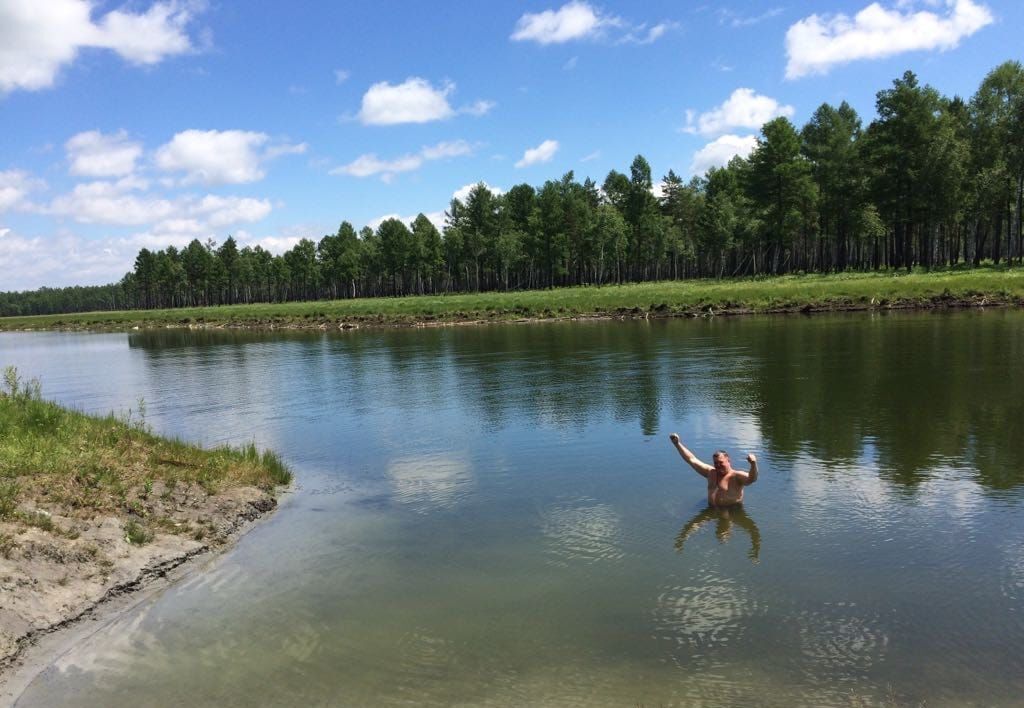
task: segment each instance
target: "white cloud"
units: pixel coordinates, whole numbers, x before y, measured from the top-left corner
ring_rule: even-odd
[[[601,151],[598,150],[590,153],[580,159],[580,162],[587,162],[595,160],[601,157]]]
[[[629,30],[616,42],[620,44],[638,44],[643,45],[653,43],[670,31],[678,29],[680,25],[676,22],[662,22],[648,28],[646,24],[641,24]]]
[[[730,9],[725,8],[718,10],[719,20],[720,24],[728,24],[735,28],[752,26],[777,16],[783,12],[785,8],[779,7],[775,7],[757,15],[745,15]]]
[[[548,139],[544,141],[537,147],[527,149],[521,159],[515,163],[515,168],[524,168],[535,164],[549,162],[557,151],[559,147],[558,141]]]
[[[470,104],[459,109],[459,112],[478,117],[485,115],[491,111],[496,105],[495,101],[485,100],[478,100]]]
[[[0,267],[5,273],[2,289],[18,291],[35,289],[44,286],[58,287],[70,285],[97,284],[117,282],[131,266],[137,251],[129,253],[120,248],[114,239],[95,240],[85,239],[69,232],[61,232],[48,236],[27,236],[12,231],[0,240]]]
[[[269,214],[272,208],[269,201],[247,197],[208,195],[201,197],[190,195],[172,198],[143,194],[149,187],[147,182],[134,177],[126,177],[116,182],[98,181],[77,184],[70,193],[56,197],[44,212],[52,215],[67,217],[79,223],[115,226],[138,226],[146,224],[159,224],[153,229],[156,233],[166,231],[174,234],[190,234],[188,240],[216,229],[233,224],[259,221]]]
[[[389,219],[397,219],[410,227],[417,217],[418,213],[416,214],[403,216],[397,213],[389,213],[370,220],[367,224],[371,229],[376,230],[380,224]],[[446,220],[446,213],[442,210],[436,211],[422,212],[427,218],[439,231],[443,230]]]
[[[427,161],[463,156],[472,154],[473,148],[466,140],[444,141],[432,146],[425,146],[417,153],[406,154],[390,160],[381,159],[374,153],[363,154],[348,164],[330,170],[329,174],[343,174],[361,178],[379,175],[385,181],[390,181],[396,174],[417,170]]]
[[[454,91],[455,87],[454,83],[446,82],[439,88],[435,88],[424,78],[412,77],[400,84],[392,85],[385,81],[373,84],[363,96],[359,118],[364,125],[391,125],[407,123],[422,123],[451,118],[455,113],[448,102],[448,95]]]
[[[41,90],[52,86],[60,69],[73,62],[82,48],[102,48],[114,51],[130,63],[148,65],[157,63],[168,57],[192,51],[193,47],[186,28],[203,6],[202,2],[158,2],[142,13],[114,10],[93,21],[93,3],[86,0],[4,0],[0,5],[0,94],[16,90]]]
[[[330,170],[329,174],[345,174],[350,176],[362,178],[376,175],[380,175],[388,180],[398,173],[413,171],[420,168],[424,161],[421,155],[415,154],[401,156],[392,160],[383,160],[373,153],[369,153],[360,156],[348,164]]]
[[[465,202],[471,192],[477,185],[481,183],[492,193],[496,195],[500,195],[504,193],[504,190],[498,187],[493,186],[484,181],[480,181],[464,185],[458,189],[452,194],[452,198],[457,199],[462,202]]]
[[[345,82],[351,75],[349,71],[344,69],[335,69],[334,72],[335,80],[336,84],[341,84]]]
[[[747,157],[757,145],[757,139],[754,135],[742,136],[727,134],[720,137],[706,145],[695,153],[690,169],[691,174],[702,175],[712,167],[720,167],[725,165],[735,156]]]
[[[169,199],[132,194],[132,178],[115,182],[96,182],[79,185],[79,189],[59,200],[63,208],[80,210],[66,213],[81,222],[111,226],[147,226],[133,233],[86,238],[62,228],[49,235],[28,237],[9,229],[0,228],[0,272],[4,272],[3,289],[24,290],[47,286],[97,284],[115,282],[131,269],[138,250],[143,247],[157,250],[170,246],[183,247],[193,240],[224,239],[225,227],[258,221],[271,211],[270,201],[244,197],[209,195],[200,197],[192,195]],[[300,237],[288,233],[256,239],[241,229],[232,229],[240,244],[261,246],[280,253],[296,244]]]
[[[457,140],[453,141],[445,141],[433,146],[423,147],[420,153],[425,160],[432,160],[469,155],[473,153],[473,148],[466,140]]]
[[[139,225],[170,217],[176,210],[173,202],[163,198],[132,194],[140,185],[123,180],[118,182],[95,181],[76,185],[70,193],[56,197],[46,211],[52,215],[69,217],[80,223],[116,225]]]
[[[664,21],[649,27],[647,23],[634,24],[616,16],[608,14],[582,0],[574,0],[555,10],[548,9],[538,13],[525,13],[520,17],[510,38],[515,41],[533,41],[542,45],[557,44],[586,39],[600,39],[606,37],[610,28],[619,30],[617,38],[612,38],[616,44],[649,44],[664,36],[667,32],[679,28],[678,22]],[[567,64],[566,68],[573,68]]]
[[[696,117],[693,110],[686,111],[687,122],[682,131],[690,134],[712,135],[740,128],[759,129],[768,121],[780,116],[791,117],[795,111],[791,105],[781,105],[776,99],[758,94],[750,88],[738,88],[719,106]]]
[[[557,10],[547,10],[537,13],[526,13],[519,18],[511,39],[517,41],[534,41],[543,45],[559,43],[599,36],[606,28],[620,26],[623,22],[617,17],[604,15],[587,3],[579,0],[575,0],[564,5]]]
[[[136,161],[141,155],[143,151],[141,144],[129,140],[124,130],[114,134],[106,135],[98,131],[89,131],[76,134],[64,144],[70,164],[70,173],[77,176],[96,177],[118,177],[130,174],[134,171]]]
[[[116,10],[105,15],[98,24],[99,32],[94,46],[111,49],[130,62],[138,64],[156,64],[166,56],[184,53],[193,47],[184,29],[191,18],[194,3],[176,2],[160,2],[153,5],[143,14],[134,14]]]
[[[25,208],[29,205],[25,200],[30,192],[45,186],[42,181],[34,178],[24,171],[18,170],[0,171],[0,213],[13,209]]]
[[[270,213],[272,208],[270,202],[264,199],[256,199],[247,197],[207,195],[187,209],[188,213],[202,216],[210,227],[217,228],[233,224],[260,221]]]
[[[176,134],[172,140],[158,149],[155,154],[155,162],[160,169],[171,172],[185,172],[184,183],[223,184],[235,184],[252,182],[263,178],[265,174],[263,167],[264,162],[280,155],[306,152],[306,144],[290,145],[286,144],[266,146],[270,138],[264,133],[235,130],[218,131],[212,130],[206,131],[191,129]]]
[[[795,79],[814,74],[825,74],[834,66],[857,60],[882,58],[914,50],[947,50],[955,48],[961,40],[993,22],[994,18],[988,7],[970,0],[946,0],[946,13],[887,9],[877,2],[870,4],[851,18],[846,14],[821,15],[814,14],[797,22],[788,29],[786,36],[787,65],[786,79]]]

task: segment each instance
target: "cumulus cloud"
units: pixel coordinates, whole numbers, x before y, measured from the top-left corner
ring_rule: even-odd
[[[944,12],[887,9],[877,2],[870,4],[852,17],[844,14],[826,15],[814,14],[797,22],[788,29],[786,36],[787,67],[786,79],[796,79],[809,75],[827,73],[832,67],[858,60],[882,58],[914,50],[948,50],[957,47],[960,41],[993,22],[994,18],[988,7],[973,0],[946,0]]]
[[[697,175],[702,175],[712,167],[721,167],[725,165],[735,156],[747,157],[757,145],[757,139],[754,135],[744,136],[727,134],[719,137],[696,152],[690,167],[690,173]]]
[[[74,135],[65,144],[71,175],[90,177],[120,177],[134,172],[136,160],[141,156],[143,149],[140,143],[129,140],[124,130],[114,134],[106,135],[98,131],[88,131]]]
[[[166,218],[175,212],[175,206],[172,201],[160,197],[140,195],[133,192],[144,189],[146,185],[128,178],[117,182],[99,181],[77,184],[70,193],[56,197],[45,211],[52,215],[69,217],[80,223],[116,225],[139,225]]]
[[[374,230],[378,228],[380,224],[389,219],[396,219],[411,227],[418,215],[416,214],[403,216],[397,213],[390,213],[374,218],[368,222],[367,226]],[[439,231],[445,227],[446,213],[442,210],[437,211],[422,212],[427,218]]]
[[[271,212],[272,206],[268,200],[247,197],[206,195],[194,203],[186,204],[185,213],[202,216],[210,227],[218,228],[233,224],[257,222],[263,219]]]
[[[359,118],[364,125],[391,125],[407,123],[423,123],[451,118],[455,113],[448,101],[448,97],[455,89],[454,83],[447,82],[436,88],[423,78],[412,77],[400,84],[393,85],[385,81],[373,84],[363,96]]]
[[[712,135],[742,128],[758,130],[767,122],[779,116],[791,117],[795,112],[793,106],[780,104],[776,99],[759,94],[748,88],[738,88],[719,106],[697,116],[694,111],[688,110],[686,114],[687,122],[682,132],[694,134]]]
[[[187,195],[172,198],[145,193],[150,184],[132,176],[116,181],[97,181],[77,184],[69,193],[56,197],[43,212],[52,215],[70,218],[79,223],[115,226],[138,226],[146,224],[161,224],[159,231],[190,235],[187,240],[215,229],[233,224],[259,221],[269,214],[272,208],[269,201],[247,197],[210,195],[201,196]]]
[[[510,38],[514,41],[532,41],[542,45],[557,44],[580,40],[605,38],[615,28],[617,36],[608,37],[616,43],[649,44],[664,36],[667,32],[679,28],[678,22],[664,21],[649,27],[647,23],[636,24],[606,13],[582,0],[574,0],[556,10],[550,9],[535,13],[525,13],[520,17]]]
[[[498,187],[493,186],[484,181],[480,181],[464,185],[458,189],[452,194],[452,198],[464,202],[468,197],[470,193],[478,184],[482,184],[492,193],[496,195],[500,195],[504,193],[504,190]]]
[[[347,164],[330,170],[329,175],[342,174],[362,178],[379,175],[384,181],[389,181],[400,173],[417,170],[427,161],[470,155],[473,151],[473,146],[464,140],[442,142],[432,146],[424,146],[419,152],[406,154],[389,160],[379,158],[375,153],[364,154]]]
[[[511,36],[513,41],[533,41],[543,45],[561,43],[599,36],[606,28],[619,26],[623,23],[619,18],[603,14],[584,1],[575,0],[564,5],[557,10],[547,10],[537,13],[526,13],[520,17]]]
[[[132,64],[153,65],[168,57],[192,51],[194,47],[187,32],[188,26],[204,5],[200,2],[157,2],[141,13],[115,10],[93,20],[94,3],[87,0],[4,0],[0,5],[0,94],[18,90],[38,90],[51,87],[62,67],[73,62],[82,48],[110,49]]]
[[[548,162],[553,158],[559,147],[558,141],[549,139],[544,141],[537,147],[527,149],[521,159],[514,164],[515,168],[524,168],[536,164]]]
[[[116,244],[109,239],[98,242],[65,232],[61,232],[50,236],[29,236],[9,230],[0,239],[0,266],[4,271],[3,289],[14,291],[30,290],[45,286],[60,286],[117,282],[130,267],[135,254],[119,253]]]
[[[280,155],[306,152],[306,144],[270,144],[270,138],[265,133],[235,130],[210,130],[206,131],[191,129],[176,134],[171,141],[159,148],[155,154],[155,163],[160,169],[170,172],[184,172],[183,183],[188,184],[194,183],[213,184],[238,184],[256,181],[265,177],[264,162]]]
[[[20,170],[0,171],[0,213],[10,210],[26,208],[28,204],[26,200],[29,193],[45,186],[43,182]]]

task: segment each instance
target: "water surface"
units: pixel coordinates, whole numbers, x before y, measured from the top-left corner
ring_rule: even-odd
[[[0,360],[42,380],[46,395],[88,411],[137,410],[140,396],[154,430],[210,445],[254,441],[279,451],[297,471],[296,487],[277,514],[207,568],[118,620],[58,660],[31,684],[18,706],[313,705],[774,705],[857,706],[890,700],[913,705],[1020,705],[1024,681],[1024,312],[1001,311],[635,322],[593,322],[308,334],[167,331],[124,334],[0,333]],[[743,509],[727,516],[706,512],[704,481],[683,464],[666,439],[673,430],[705,460],[721,446],[739,463],[749,450],[758,454],[762,472]]]

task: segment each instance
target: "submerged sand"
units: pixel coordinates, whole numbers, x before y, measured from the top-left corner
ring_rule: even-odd
[[[278,506],[274,494],[252,487],[238,487],[210,495],[199,485],[180,485],[169,491],[156,483],[142,512],[148,517],[161,519],[161,525],[152,538],[144,543],[130,542],[126,528],[133,519],[131,515],[115,516],[104,515],[85,520],[61,514],[59,510],[33,510],[42,525],[27,525],[22,522],[0,522],[0,704],[13,700],[32,677],[25,674],[44,667],[26,666],[26,658],[41,641],[58,632],[66,633],[84,620],[97,617],[119,600],[167,581],[168,574],[191,559],[226,547],[257,519]]]

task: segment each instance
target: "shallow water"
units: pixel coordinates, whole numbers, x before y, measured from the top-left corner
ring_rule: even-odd
[[[872,705],[1020,705],[1024,674],[1024,312],[999,311],[637,322],[590,322],[311,334],[204,332],[0,334],[0,362],[42,379],[45,394],[88,411],[137,410],[140,396],[154,430],[207,444],[255,442],[278,450],[297,470],[297,487],[274,516],[202,572],[167,590],[64,655],[33,682],[18,706],[315,705]],[[745,508],[726,517],[705,511],[703,480],[683,464],[666,439],[673,430],[705,459],[720,446],[740,462],[749,450],[758,453],[762,478],[748,490]]]

